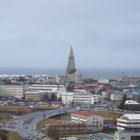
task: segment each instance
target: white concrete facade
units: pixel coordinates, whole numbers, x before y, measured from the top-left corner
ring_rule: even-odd
[[[140,131],[140,114],[126,114],[122,116],[118,119],[117,120],[117,129],[120,130],[130,130],[128,131],[132,130],[136,130],[139,129]]]
[[[34,84],[36,85],[32,85],[27,89],[30,91],[44,91],[48,93],[54,93],[58,91],[59,91],[63,90],[61,91],[66,90],[64,85],[44,85]]]
[[[73,101],[73,94],[75,93],[71,92],[63,92],[62,94],[61,92],[62,102],[63,104],[68,105],[72,103]]]
[[[123,96],[123,92],[117,91],[113,91],[110,96],[110,100],[114,101],[118,101],[122,100]]]
[[[89,93],[75,93],[74,96],[73,100],[74,98],[74,104],[94,104],[94,103],[99,101],[99,95],[93,95]]]
[[[117,127],[118,131],[116,132],[115,133],[114,140],[140,140],[140,114],[126,114],[122,116],[118,119],[117,120]]]
[[[99,95],[92,95],[92,94],[88,92],[82,92],[84,91],[80,92],[64,92],[60,93],[62,98],[62,102],[63,104],[67,104],[67,105],[71,103],[78,104],[93,104],[97,102],[99,102]]]
[[[19,98],[23,97],[23,86],[15,85],[0,85],[0,96],[5,97],[15,97]]]
[[[95,129],[94,131],[101,131],[103,128],[103,118],[99,116],[93,115],[92,113],[88,112],[74,112],[72,113],[71,114],[71,120],[72,122],[81,123],[87,123],[85,124],[89,125]]]

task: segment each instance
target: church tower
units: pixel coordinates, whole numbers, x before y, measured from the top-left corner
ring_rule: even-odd
[[[67,66],[66,75],[67,77],[67,74],[71,73],[71,72],[76,70],[75,65],[74,55],[72,46],[71,45],[69,53]]]
[[[68,82],[75,83],[81,83],[82,81],[82,73],[81,75],[80,71],[77,70],[75,66],[75,62],[73,50],[72,46],[71,45],[69,53],[67,66],[66,75],[66,82],[70,83]]]

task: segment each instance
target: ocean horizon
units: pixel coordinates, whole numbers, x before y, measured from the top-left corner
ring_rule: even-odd
[[[84,78],[88,78],[101,79],[101,78],[108,79],[114,79],[120,76],[121,75],[136,76],[140,76],[140,68],[81,68],[79,69],[82,74]],[[0,68],[0,72],[1,76],[3,74],[11,74],[9,75],[16,74],[20,74],[31,75],[40,74],[44,74],[52,76],[59,75],[65,75],[65,73],[66,69],[64,68]]]

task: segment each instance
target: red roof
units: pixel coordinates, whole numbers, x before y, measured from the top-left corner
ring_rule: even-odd
[[[88,117],[93,115],[93,113],[84,111],[80,111],[76,112],[72,112],[71,115],[75,115]]]

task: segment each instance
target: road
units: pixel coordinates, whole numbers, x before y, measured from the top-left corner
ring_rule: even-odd
[[[54,109],[56,110],[43,111],[31,113],[24,115],[11,121],[5,122],[5,124],[3,128],[4,129],[6,129],[15,131],[24,138],[26,139],[39,140],[37,139],[46,140],[50,140],[50,138],[46,137],[43,136],[45,135],[41,133],[37,128],[37,124],[42,120],[45,118],[53,117],[54,116],[63,114],[67,111],[64,109]]]
[[[40,140],[38,139],[45,140],[50,140],[50,138],[49,137],[45,137],[37,128],[37,124],[42,120],[45,118],[53,117],[54,116],[64,114],[66,111],[66,109],[61,108],[63,109],[58,109],[52,110],[42,111],[26,114],[14,119],[15,120],[4,122],[6,123],[2,124],[1,125],[3,129],[12,130],[16,132],[24,138],[30,140]],[[101,107],[105,109],[105,107],[106,109],[109,105],[111,109],[115,107],[116,107],[117,104],[116,104],[105,102],[105,104],[104,105],[96,104],[91,106],[87,105],[79,106],[79,108],[82,108],[88,110],[88,108],[94,108]],[[67,108],[67,111],[71,112],[72,111],[76,110],[76,108]]]

